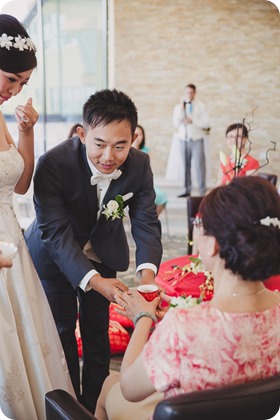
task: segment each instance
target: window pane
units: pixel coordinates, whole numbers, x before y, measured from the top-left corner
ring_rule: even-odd
[[[80,116],[82,107],[89,95],[106,86],[106,69],[104,69],[104,55],[106,55],[106,49],[103,44],[103,29],[102,1],[98,0],[63,0],[48,0],[43,7],[43,20],[46,87],[47,85],[46,103],[48,120],[59,119],[74,121]]]
[[[8,123],[8,128],[16,142],[17,138],[17,128],[14,115],[14,110],[17,105],[25,103],[29,97],[33,97],[33,103],[40,116],[39,122],[35,125],[36,149],[36,157],[57,143],[65,139],[72,124],[81,121],[82,107],[87,98],[97,90],[107,87],[107,33],[106,0],[43,0],[39,1],[31,0],[14,0],[2,8],[1,12],[13,15],[19,19],[25,26],[37,48],[38,68],[33,72],[29,85],[24,88],[20,95],[13,98],[1,108]],[[38,10],[42,10],[42,21],[38,14]]]

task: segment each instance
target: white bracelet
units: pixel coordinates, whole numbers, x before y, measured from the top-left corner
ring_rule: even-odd
[[[147,317],[153,320],[155,324],[158,322],[158,321],[155,315],[149,312],[144,311],[139,313],[135,316],[135,317],[133,321],[134,325],[136,325],[136,324],[140,318],[145,317]]]

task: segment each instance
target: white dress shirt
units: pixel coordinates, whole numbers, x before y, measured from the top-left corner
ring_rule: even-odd
[[[180,140],[187,140],[185,141],[194,140],[192,141],[198,140],[204,138],[205,134],[204,129],[209,128],[209,118],[208,113],[204,104],[193,99],[192,104],[192,112],[190,112],[188,108],[190,104],[186,104],[186,110],[183,109],[182,104],[177,104],[174,109],[173,114],[173,122],[174,126],[178,129],[178,135]],[[187,125],[184,121],[186,116],[192,119],[192,123]]]

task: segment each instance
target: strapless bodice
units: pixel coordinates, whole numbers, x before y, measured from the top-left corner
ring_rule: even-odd
[[[7,203],[12,204],[12,200],[14,188],[23,171],[24,167],[24,162],[22,157],[15,147],[12,144],[7,151],[0,151],[0,203]]]

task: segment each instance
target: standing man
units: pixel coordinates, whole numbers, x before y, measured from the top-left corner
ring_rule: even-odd
[[[128,206],[134,240],[136,244],[136,274],[142,283],[153,283],[160,263],[162,254],[161,235],[161,227],[156,213],[153,177],[148,156],[131,146],[136,137],[137,113],[135,105],[127,95],[117,90],[102,90],[91,96],[83,107],[83,127],[77,128],[78,136],[61,143],[41,156],[38,162],[34,177],[34,198],[36,218],[26,233],[27,244],[49,301],[65,353],[71,377],[78,399],[93,413],[104,380],[109,373],[110,345],[108,336],[109,316],[109,306],[118,290],[126,291],[128,287],[116,278],[117,271],[125,271],[129,265],[129,249],[123,224],[124,208]],[[80,381],[79,362],[75,332],[77,316],[77,296],[79,303],[79,318],[83,349],[82,391],[80,396]]]
[[[178,135],[180,140],[181,148],[185,163],[185,191],[178,197],[185,197],[190,196],[192,187],[191,174],[191,164],[193,159],[199,190],[199,195],[205,195],[206,189],[206,180],[204,144],[204,140],[205,130],[209,129],[209,118],[206,108],[204,104],[195,100],[196,90],[196,86],[192,84],[188,84],[184,90],[184,95],[181,102],[175,106],[173,114],[173,121],[174,125],[178,130]]]

